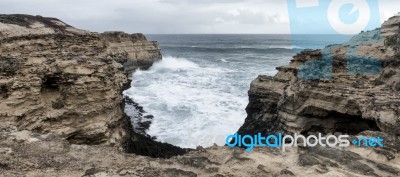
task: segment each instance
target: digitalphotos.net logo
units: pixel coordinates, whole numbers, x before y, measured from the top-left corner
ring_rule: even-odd
[[[301,48],[308,48],[303,44],[304,37],[298,34],[333,34],[338,36],[343,35],[357,34],[363,31],[369,31],[381,26],[378,0],[288,0],[288,7],[290,26],[292,37],[292,45]],[[321,51],[323,57],[319,60],[314,60],[303,63],[299,68],[298,75],[299,79],[306,80],[319,80],[317,79],[327,80],[332,79],[333,73],[333,61],[332,56],[334,48],[328,47]],[[381,71],[381,63],[377,59],[367,55],[361,55],[356,45],[350,45],[346,50],[346,68],[348,74],[379,74]],[[372,36],[380,39],[380,30],[376,30]],[[377,41],[359,41],[359,44],[366,45]]]
[[[343,148],[348,147],[351,145],[359,147],[384,147],[384,139],[381,137],[364,137],[352,138],[348,135],[337,135],[339,136],[332,135],[322,136],[322,134],[305,136],[300,134],[295,133],[294,135],[284,135],[281,133],[266,135],[259,133],[255,135],[243,135],[235,133],[237,134],[227,136],[225,142],[227,146],[232,147],[245,147],[247,152],[252,151],[254,147],[264,147],[281,148],[284,153],[287,148],[294,147],[314,147],[318,145],[324,147],[339,147]]]

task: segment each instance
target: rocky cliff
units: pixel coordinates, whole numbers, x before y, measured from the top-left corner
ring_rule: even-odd
[[[259,132],[266,134],[273,134],[280,132],[291,134],[298,133],[307,135],[319,133],[326,134],[348,134],[355,137],[362,136],[382,136],[386,141],[385,147],[366,150],[362,148],[352,151],[361,154],[370,153],[369,158],[370,162],[382,160],[395,166],[400,167],[399,161],[394,159],[398,158],[400,147],[399,137],[400,133],[400,60],[399,56],[400,34],[399,28],[400,24],[400,16],[395,16],[386,21],[381,28],[356,35],[348,42],[338,45],[331,45],[321,50],[305,50],[296,55],[287,66],[277,67],[278,72],[274,77],[261,75],[251,83],[251,87],[249,91],[249,103],[246,109],[248,115],[243,126],[239,129],[238,134],[255,134]],[[327,157],[326,153],[312,148],[305,149],[298,161],[312,153],[312,159],[318,162]],[[354,170],[347,160],[342,163],[339,159],[339,164],[347,167],[350,171]],[[357,172],[363,175],[376,175],[372,169],[370,174]],[[337,155],[349,152],[345,150],[337,151]],[[373,168],[368,162],[364,169]]]
[[[148,68],[154,62],[162,58],[157,42],[150,42],[141,34],[128,34],[121,32],[94,33],[74,28],[57,19],[38,16],[20,15],[0,15],[0,112],[0,130],[21,131],[26,130],[32,132],[56,135],[64,138],[71,144],[101,144],[114,145],[132,152],[143,147],[127,139],[141,139],[132,132],[130,120],[123,111],[124,103],[122,92],[131,84],[127,76],[137,68]]]
[[[384,23],[381,29],[362,33],[352,38],[349,42],[338,45],[331,45],[321,50],[305,50],[295,56],[288,66],[277,67],[278,72],[274,77],[266,76],[260,76],[252,82],[249,92],[249,103],[246,109],[248,113],[245,124],[238,132],[242,133],[253,133],[257,131],[271,132],[278,130],[300,133],[317,132],[327,133],[339,132],[353,134],[357,134],[365,130],[380,131],[395,136],[400,135],[399,123],[400,119],[400,72],[399,68],[400,60],[398,56],[400,17],[396,16]],[[320,70],[325,64],[330,65],[330,70],[321,72],[327,72],[331,77],[320,79],[316,77],[322,77]],[[324,57],[332,60],[323,59]]]

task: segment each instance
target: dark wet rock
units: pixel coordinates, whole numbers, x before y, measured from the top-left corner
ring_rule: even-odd
[[[0,170],[5,170],[9,169],[9,165],[6,163],[0,163]]]
[[[291,171],[286,169],[282,169],[284,170],[281,170],[280,174],[283,175],[291,176],[295,176],[295,174]]]
[[[308,148],[310,153],[312,153],[321,156],[337,161],[337,162],[346,163],[351,162],[349,161],[361,160],[362,158],[360,155],[353,152],[337,149],[325,147],[315,146],[317,147],[310,147]]]
[[[299,157],[299,165],[302,166],[312,166],[320,164],[319,160],[313,156],[309,154],[301,154]]]
[[[329,169],[324,166],[320,166],[320,167],[316,169],[316,173],[317,172],[321,174],[324,174],[329,172]]]
[[[218,172],[220,168],[218,167],[208,167],[204,170],[208,173],[217,173]]]
[[[364,175],[374,176],[378,176],[374,173],[374,170],[372,168],[365,164],[361,162],[357,161],[352,161],[348,163],[347,166],[350,170]]]
[[[213,165],[211,164],[218,165],[217,163],[211,161],[206,157],[195,157],[191,158],[183,157],[184,158],[179,158],[178,161],[184,165],[189,166],[191,166],[197,168],[204,168],[208,165]]]
[[[61,100],[56,100],[58,101],[52,102],[52,107],[55,109],[60,109],[64,107],[64,105]]]
[[[171,168],[169,169],[165,169],[164,171],[165,175],[170,176],[177,176],[192,177],[197,177],[197,174],[193,172],[189,171],[180,170],[180,169]]]
[[[323,164],[325,164],[331,167],[332,167],[336,168],[340,166],[336,163],[330,160],[326,160],[326,162],[325,160]]]
[[[225,176],[221,174],[217,174],[212,177],[225,177]]]
[[[394,89],[395,91],[400,92],[400,82],[396,84],[395,83]]]
[[[30,25],[34,22],[39,22],[45,25],[50,28],[59,30],[63,30],[67,27],[72,27],[68,25],[65,25],[67,26],[57,24],[56,22],[61,20],[54,18],[44,17],[37,15],[38,16],[25,15],[21,14],[5,15],[1,14],[0,17],[0,23],[11,24],[22,26],[29,28],[30,28]]]
[[[18,60],[14,58],[6,57],[0,57],[0,74],[8,76],[15,74],[15,73],[18,69],[19,68],[18,64]]]
[[[152,167],[147,167],[143,168],[143,170],[138,170],[138,173],[142,175],[141,176],[145,177],[149,177],[160,176],[162,175],[162,171],[160,171]]]
[[[399,175],[400,173],[400,169],[384,164],[377,164],[377,168],[381,170],[395,175]]]
[[[308,148],[308,155],[299,155],[299,162],[301,166],[301,162],[300,159],[305,159],[309,160],[310,156],[315,158],[309,162],[312,165],[320,164],[317,159],[328,158],[326,159],[330,159],[321,166],[323,167],[328,165],[335,168],[339,167],[339,165],[344,167],[353,172],[364,175],[371,175],[376,176],[374,169],[367,164],[373,165],[376,163],[373,161],[368,160],[370,159],[365,159],[358,154],[353,152],[348,151],[339,149],[331,148],[317,146],[312,148]]]
[[[257,169],[262,171],[262,172],[266,174],[270,174],[272,172],[266,168],[267,167],[263,165],[259,165],[258,164]]]
[[[101,171],[101,170],[94,167],[89,167],[91,168],[87,168],[85,171],[84,175],[82,176],[90,176],[94,175],[99,172]]]
[[[387,160],[391,160],[395,159],[395,157],[394,153],[390,152],[390,151],[378,149],[374,149],[374,150],[377,154],[381,154],[385,156]]]
[[[141,134],[134,131],[129,117],[125,115],[124,124],[123,122],[124,128],[127,132],[128,130],[129,134],[124,140],[124,146],[125,152],[130,153],[134,153],[139,155],[148,156],[156,158],[168,158],[179,155],[183,155],[189,151],[189,149],[186,149],[182,148],[166,143],[158,142],[153,139],[150,136]]]
[[[130,98],[127,96],[125,96],[124,99],[125,103],[125,107],[124,109],[127,114],[131,119],[135,132],[140,133],[144,135],[146,135],[146,130],[148,130],[151,124],[154,117],[153,115],[149,115],[143,108],[142,106],[135,102]]]

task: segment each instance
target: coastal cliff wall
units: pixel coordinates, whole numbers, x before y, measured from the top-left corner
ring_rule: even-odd
[[[143,34],[128,34],[120,32],[95,33],[74,28],[57,19],[38,16],[20,15],[0,15],[0,129],[14,129],[18,131],[26,130],[41,133],[50,133],[64,138],[74,144],[107,144],[121,147],[125,146],[123,140],[131,137],[130,121],[123,111],[123,98],[122,91],[131,84],[127,76],[137,68],[149,68],[153,62],[161,59],[161,54],[157,42],[148,41]]]
[[[252,82],[249,92],[249,103],[246,109],[248,114],[243,126],[239,129],[238,133],[245,134],[286,132],[307,134],[320,132],[324,134],[338,132],[356,135],[364,131],[382,132],[394,137],[400,136],[400,79],[399,36],[400,16],[395,16],[386,21],[381,28],[354,36],[350,41],[339,45],[331,45],[321,50],[307,50],[295,55],[288,66],[277,67],[278,73],[274,76],[260,76]],[[323,65],[321,61],[323,57],[331,58],[328,71],[318,71]],[[328,72],[332,76],[327,79],[301,79],[314,77]],[[311,65],[306,65],[313,62],[317,64]]]

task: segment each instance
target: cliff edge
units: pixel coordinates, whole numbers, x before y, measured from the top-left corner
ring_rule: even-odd
[[[176,148],[170,145],[155,142],[149,137],[137,134],[133,131],[131,122],[124,112],[124,101],[122,92],[130,86],[128,75],[138,68],[148,68],[156,61],[161,59],[161,54],[157,42],[148,41],[143,34],[128,34],[120,32],[95,33],[74,28],[57,19],[38,16],[22,15],[0,15],[0,117],[1,121],[0,130],[15,133],[26,131],[57,136],[66,140],[72,144],[101,145],[111,145],[129,152],[153,156],[166,156],[170,153],[183,152],[180,148]]]

